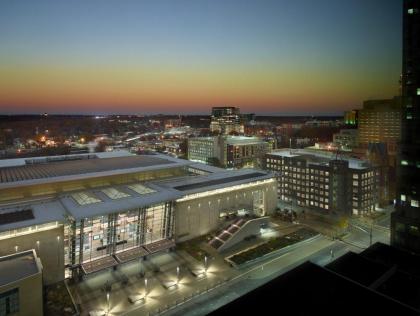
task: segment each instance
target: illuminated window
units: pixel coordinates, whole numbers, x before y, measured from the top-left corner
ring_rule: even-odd
[[[84,192],[78,192],[80,193],[75,193],[71,195],[76,202],[80,205],[85,205],[102,202],[101,200],[95,197],[92,193]]]
[[[401,201],[406,201],[406,195],[403,195],[402,193],[401,197]]]
[[[420,95],[420,88],[417,88],[417,95]]]
[[[409,8],[407,11],[408,14],[414,14],[414,9],[413,8]]]
[[[418,208],[419,206],[419,201],[415,200],[411,200],[410,204],[413,208],[414,207]]]
[[[408,161],[404,160],[402,160],[401,163],[401,165],[403,165],[407,166],[408,165]]]

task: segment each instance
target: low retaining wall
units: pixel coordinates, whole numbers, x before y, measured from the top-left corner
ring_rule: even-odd
[[[305,243],[312,241],[320,237],[322,235],[318,234],[317,235],[290,245],[281,248],[273,251],[262,256],[251,260],[239,265],[229,259],[237,254],[247,251],[250,249],[257,247],[262,244],[259,244],[250,248],[249,248],[225,258],[225,261],[229,263],[232,266],[237,269],[241,269],[247,267],[260,261],[262,261],[276,256],[287,252],[296,248],[302,244]]]

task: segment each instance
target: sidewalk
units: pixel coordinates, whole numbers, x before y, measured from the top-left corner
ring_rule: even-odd
[[[112,285],[109,302],[109,315],[147,315],[152,311],[165,307],[185,299],[197,293],[212,287],[237,274],[234,270],[228,267],[225,263],[221,264],[220,260],[209,260],[208,264],[207,275],[204,279],[198,280],[189,272],[189,268],[198,267],[204,267],[204,263],[199,262],[183,251],[178,252],[174,251],[150,257],[143,265],[147,280],[147,289],[145,282],[145,278],[140,277],[140,266],[139,261],[120,265],[116,271],[106,270],[90,276],[78,283],[70,284],[70,289],[76,302],[81,308],[81,316],[88,315],[91,310],[102,310],[107,313],[108,307],[104,286],[107,281]],[[128,300],[128,296],[133,295],[145,294],[147,290],[146,304],[131,304]],[[178,288],[169,290],[164,287],[165,283],[169,281],[176,283],[177,279],[177,267],[180,267]],[[159,272],[154,272],[154,266],[159,266]]]

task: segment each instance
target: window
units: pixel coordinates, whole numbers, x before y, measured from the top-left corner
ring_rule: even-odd
[[[420,88],[417,88],[417,95],[420,95]]]
[[[102,190],[102,192],[106,194],[109,198],[114,199],[118,199],[127,197],[131,196],[129,194],[125,193],[114,188],[107,188]]]
[[[406,195],[403,195],[402,193],[401,197],[401,201],[406,201]]]
[[[417,207],[418,209],[419,205],[419,201],[415,200],[411,200],[410,203],[411,206],[413,207]]]
[[[407,166],[408,165],[408,161],[404,160],[401,160],[401,165]]]
[[[141,184],[131,184],[133,185],[128,185],[127,187],[132,190],[136,192],[141,195],[152,193],[156,192],[156,191]]]
[[[0,315],[9,315],[14,314],[19,312],[19,289],[17,288],[0,294]]]
[[[78,192],[80,193],[76,193],[72,194],[73,199],[80,205],[85,205],[102,202],[101,200],[95,197],[92,193],[88,192]]]

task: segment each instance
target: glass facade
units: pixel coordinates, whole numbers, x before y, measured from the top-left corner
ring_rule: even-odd
[[[66,267],[87,262],[101,258],[164,239],[172,238],[173,232],[173,218],[172,203],[168,202],[150,206],[145,208],[140,208],[132,210],[84,219],[76,221],[71,220],[65,226],[65,261]],[[68,275],[70,271],[65,272]]]

